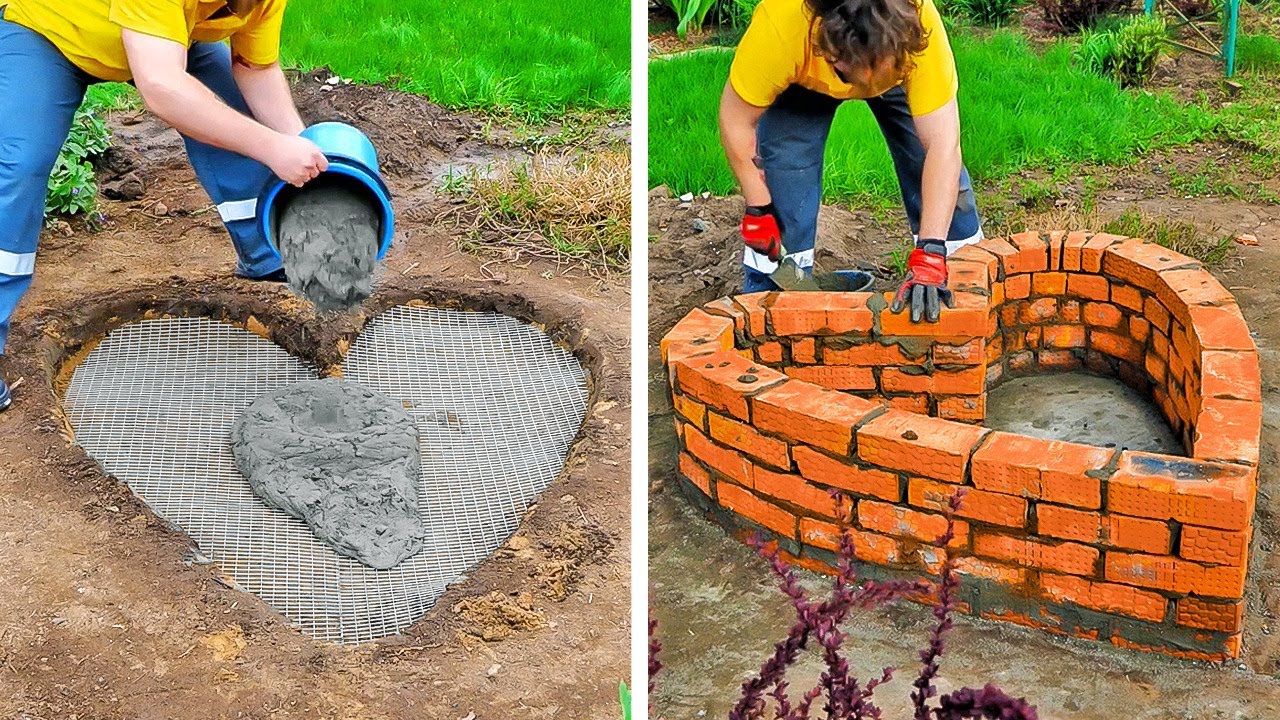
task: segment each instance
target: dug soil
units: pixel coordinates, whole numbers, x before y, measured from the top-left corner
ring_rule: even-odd
[[[1215,197],[1187,197],[1170,186],[1171,169],[1185,174],[1205,166],[1245,168],[1239,149],[1208,145],[1153,155],[1121,173],[1100,167],[1087,170],[1096,184],[1096,215],[1078,212],[1084,183],[1065,188],[1056,208],[1017,217],[1026,228],[1079,227],[1138,209],[1150,218],[1194,223],[1207,234],[1255,235],[1258,246],[1235,245],[1234,257],[1213,272],[1235,295],[1256,337],[1262,366],[1264,401],[1263,451],[1248,583],[1248,604],[1243,659],[1222,665],[1180,661],[964,617],[959,618],[943,664],[944,690],[993,682],[1039,706],[1041,718],[1121,718],[1280,718],[1280,486],[1276,449],[1280,433],[1280,207],[1270,203]],[[656,700],[658,718],[723,717],[737,697],[740,684],[756,672],[793,621],[787,600],[775,587],[765,563],[691,509],[674,485],[675,443],[666,384],[656,342],[689,309],[736,290],[739,283],[741,198],[700,198],[682,204],[660,188],[651,193],[649,401],[650,451],[650,598],[664,650]],[[866,680],[888,665],[905,668],[879,695],[888,699],[886,717],[906,717],[917,651],[926,644],[932,618],[927,609],[908,604],[860,614],[849,623],[849,656],[856,675]],[[819,219],[818,268],[863,267],[877,272],[877,289],[889,289],[897,282],[887,257],[907,232],[905,221],[825,206]],[[1234,179],[1242,186],[1277,191],[1280,180],[1238,170]],[[807,690],[819,669],[812,663],[804,665],[794,686]],[[808,575],[815,588],[826,583]]]
[[[95,234],[61,224],[42,240],[35,284],[18,311],[9,350],[0,367],[15,387],[15,405],[0,417],[0,716],[38,719],[245,718],[602,718],[618,716],[617,683],[628,676],[629,287],[624,274],[601,278],[549,263],[510,264],[457,251],[457,233],[438,217],[468,212],[438,189],[449,166],[509,155],[513,149],[481,140],[482,121],[444,111],[417,97],[352,85],[323,90],[326,75],[300,78],[295,91],[307,121],[340,120],[359,126],[372,136],[398,209],[396,242],[383,264],[381,281],[361,314],[322,318],[283,286],[235,281],[232,246],[188,165],[178,135],[144,113],[118,115],[111,121],[132,189],[146,188],[139,200],[106,202],[107,225]],[[166,525],[67,439],[54,388],[60,367],[115,324],[145,315],[199,313],[245,324],[320,367],[333,367],[366,320],[392,305],[419,299],[434,304],[503,312],[539,325],[574,352],[591,374],[591,408],[562,474],[527,514],[515,535],[404,634],[353,648],[316,641],[291,628],[260,598],[231,588],[180,532]]]

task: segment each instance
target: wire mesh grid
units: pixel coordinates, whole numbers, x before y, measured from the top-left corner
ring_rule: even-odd
[[[340,555],[314,537],[305,524],[259,501],[235,466],[228,434],[235,419],[260,395],[315,376],[315,370],[263,338],[233,326],[201,318],[147,320],[116,329],[76,368],[64,399],[79,444],[109,472],[128,484],[156,513],[181,529],[241,588],[259,595],[310,636],[341,643],[358,643],[397,633],[426,612],[447,587],[500,545],[514,531],[524,511],[559,472],[586,412],[586,376],[576,360],[531,326],[500,314],[397,306],[374,320],[350,349],[343,375],[405,402],[418,424],[422,457],[418,507],[428,534],[422,551],[391,570],[374,570]]]

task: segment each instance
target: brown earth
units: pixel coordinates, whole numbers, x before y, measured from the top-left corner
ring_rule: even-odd
[[[386,258],[383,283],[360,315],[321,319],[283,287],[233,280],[234,251],[187,164],[177,135],[144,112],[113,117],[116,144],[134,149],[146,195],[136,201],[105,201],[108,220],[100,232],[75,231],[65,224],[43,239],[35,285],[18,311],[9,355],[0,367],[15,387],[15,405],[0,417],[0,718],[231,718],[601,718],[618,716],[617,683],[628,675],[629,431],[629,287],[624,275],[602,278],[547,262],[506,263],[459,252],[455,230],[437,220],[459,202],[437,192],[449,164],[514,154],[516,149],[481,141],[481,120],[444,111],[420,98],[352,85],[321,92],[320,76],[301,79],[295,90],[306,120],[347,120],[367,130],[377,147],[398,211],[396,244]],[[339,647],[302,636],[256,596],[228,588],[212,566],[192,564],[190,540],[155,517],[139,500],[65,439],[53,379],[66,360],[113,326],[148,313],[203,314],[256,326],[283,347],[325,367],[333,365],[364,322],[386,306],[418,298],[436,304],[502,311],[540,325],[572,349],[591,373],[591,409],[562,474],[527,514],[515,536],[403,635],[356,647]]]
[[[1218,197],[1189,197],[1172,186],[1171,175],[1209,167],[1226,168],[1227,179],[1241,187],[1272,193],[1280,188],[1280,178],[1252,176],[1239,148],[1214,144],[1154,154],[1123,170],[1089,167],[1096,212],[1082,213],[1084,181],[1066,182],[1053,208],[1028,213],[1016,197],[997,201],[978,188],[980,210],[1006,218],[1012,229],[1087,227],[1136,208],[1151,219],[1192,222],[1207,235],[1254,234],[1259,246],[1236,246],[1234,257],[1213,272],[1236,296],[1257,340],[1263,372],[1264,420],[1258,503],[1249,574],[1245,656],[1236,663],[1217,665],[1185,662],[1032,632],[965,617],[959,619],[943,671],[947,689],[993,681],[1039,705],[1041,718],[1280,718],[1280,485],[1276,449],[1280,436],[1280,249],[1280,206],[1267,202]],[[665,380],[657,352],[657,341],[687,310],[738,288],[742,198],[697,198],[686,208],[659,187],[650,198],[650,337],[649,368],[651,605],[666,646],[655,706],[659,717],[723,716],[736,698],[740,683],[755,672],[792,621],[784,596],[776,590],[764,563],[693,511],[673,486],[675,441]],[[850,621],[851,660],[859,676],[877,675],[885,664],[905,665],[904,678],[885,696],[905,698],[916,650],[925,643],[931,619],[926,609],[907,605],[863,614]],[[818,269],[863,265],[878,270],[880,290],[895,284],[887,257],[907,231],[905,221],[876,219],[871,213],[825,206],[819,223]],[[799,675],[814,678],[817,664],[806,664]],[[888,716],[910,710],[895,700]]]

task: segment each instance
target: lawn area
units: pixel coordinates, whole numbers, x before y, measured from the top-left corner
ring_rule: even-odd
[[[459,3],[446,0],[351,0],[344,2],[292,0],[285,19],[283,57],[287,65],[307,69],[326,66],[342,76],[369,83],[380,83],[426,96],[449,107],[509,112],[537,122],[573,109],[626,110],[630,105],[630,23],[628,3],[581,1],[508,0],[498,3]]]
[[[951,38],[959,70],[964,156],[974,180],[986,184],[1028,168],[1083,162],[1122,164],[1142,152],[1159,147],[1194,142],[1213,134],[1223,119],[1206,110],[1181,104],[1167,95],[1122,91],[1115,83],[1071,65],[1071,44],[1058,41],[1041,53],[1033,49],[1023,37],[1011,31],[997,31],[982,39],[957,29]],[[722,195],[736,192],[736,184],[721,153],[716,124],[717,104],[733,54],[727,52],[702,52],[653,61],[650,66],[650,186],[666,185],[678,193],[707,191]],[[864,103],[850,102],[838,112],[827,151],[825,185],[826,199],[870,203],[897,202],[898,192],[885,143]]]

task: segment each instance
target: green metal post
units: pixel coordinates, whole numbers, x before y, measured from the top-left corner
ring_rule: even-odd
[[[1145,0],[1144,7],[1144,11],[1146,15],[1151,15],[1153,12],[1155,0]]]
[[[1238,26],[1239,0],[1228,0],[1227,6],[1228,18],[1227,31],[1224,39],[1223,52],[1226,64],[1226,76],[1229,80],[1234,75],[1235,63],[1235,48]],[[1148,4],[1153,0],[1147,0]]]

